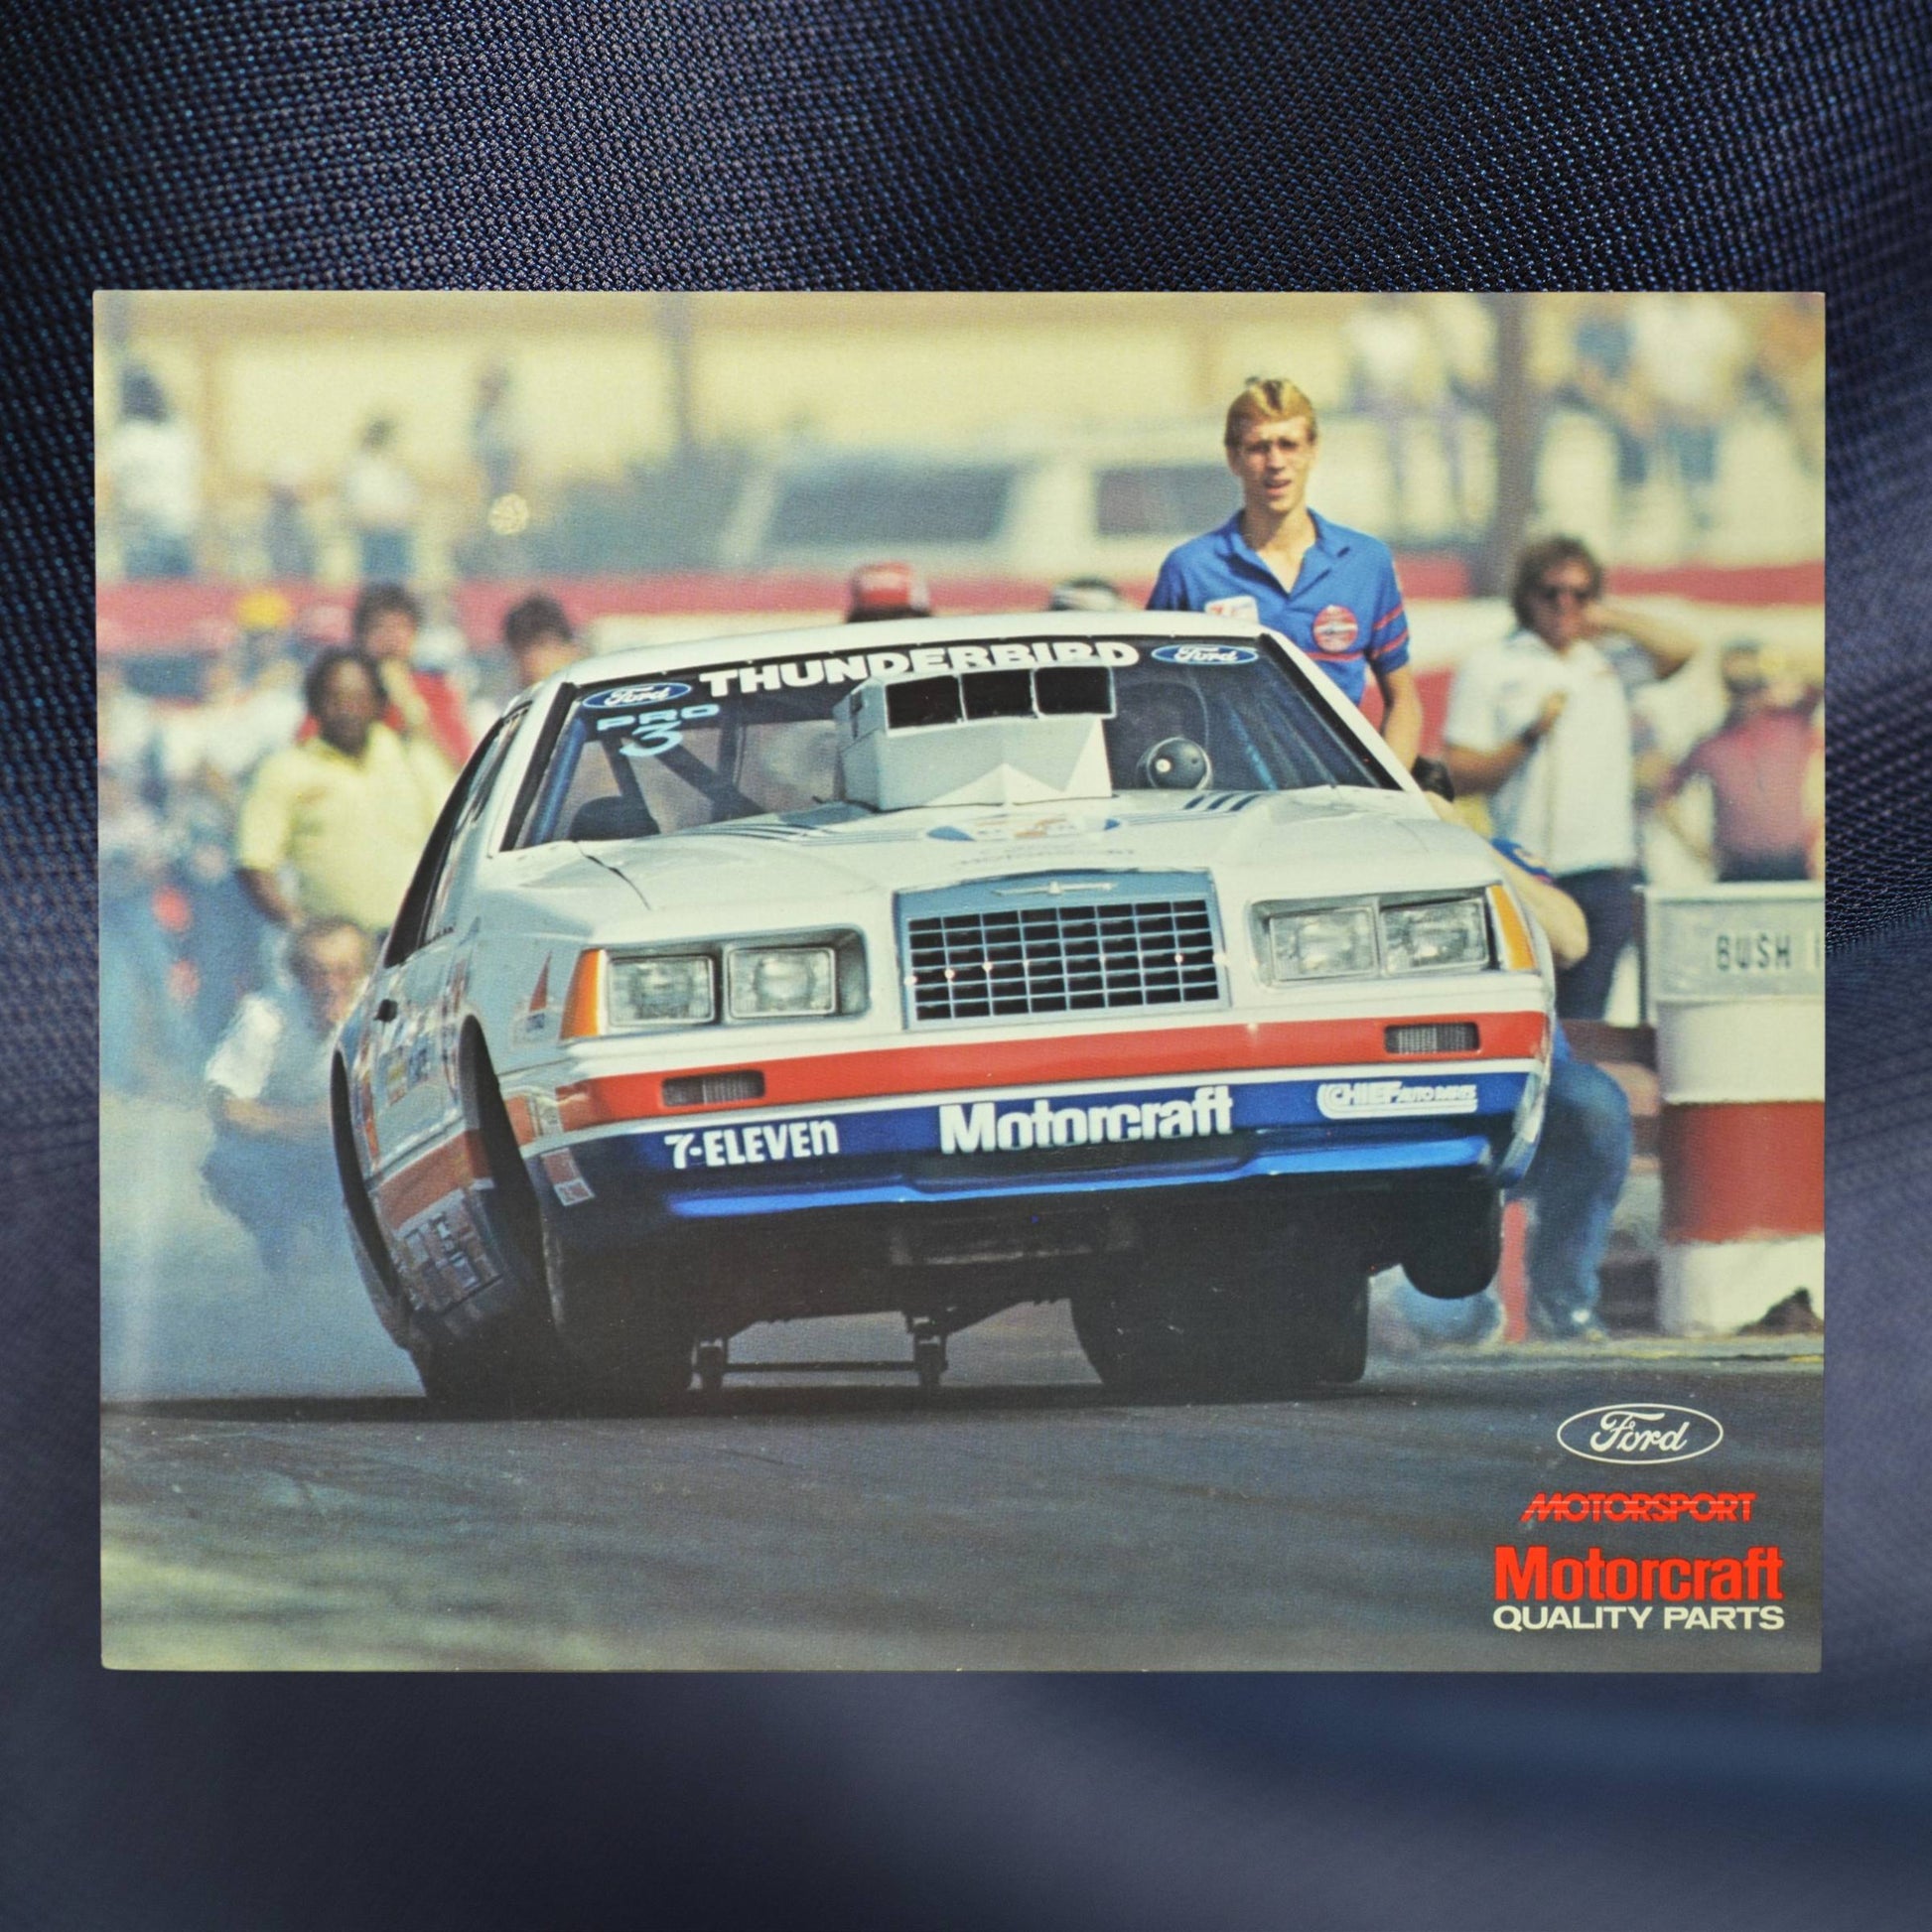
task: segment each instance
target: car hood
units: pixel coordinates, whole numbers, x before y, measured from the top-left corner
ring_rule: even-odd
[[[1487,844],[1461,827],[1445,824],[1410,794],[1334,787],[1289,793],[1130,794],[1033,807],[931,808],[880,815],[819,813],[763,818],[663,838],[596,848],[600,863],[622,876],[654,913],[717,916],[727,907],[812,904],[833,912],[840,902],[1021,875],[1085,872],[1210,872],[1227,885],[1289,897],[1479,886],[1500,876]]]

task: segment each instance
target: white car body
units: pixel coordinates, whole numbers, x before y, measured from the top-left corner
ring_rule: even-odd
[[[1172,613],[937,620],[737,637],[603,656],[532,694],[466,771],[341,1048],[337,1145],[371,1297],[432,1387],[467,1388],[460,1361],[571,1340],[573,1269],[599,1279],[598,1348],[658,1295],[676,1297],[687,1365],[756,1320],[890,1307],[942,1335],[999,1307],[1094,1282],[1176,1217],[1221,1218],[1219,1202],[1293,1200],[1360,1222],[1344,1274],[1399,1259],[1428,1274],[1426,1201],[1492,1204],[1534,1151],[1551,1042],[1549,955],[1484,840],[1439,818],[1350,703],[1275,633]],[[1221,664],[1253,666],[1317,708],[1358,776],[1295,789],[1171,790],[1114,784],[1103,743],[1126,715],[975,720],[840,746],[842,783],[870,797],[942,799],[878,810],[839,803],[637,837],[527,837],[541,768],[569,731],[602,752],[601,729],[654,785],[671,781],[646,763],[682,714],[785,678],[864,688],[841,732],[892,688],[1004,665],[1148,666],[1159,649],[1180,683],[1122,668],[1121,686],[1173,707]],[[1337,932],[1374,953],[1375,969],[1283,983],[1256,905],[1311,918],[1310,904],[1345,906]],[[1481,964],[1396,972],[1390,909],[1463,897],[1487,925]],[[1047,948],[1004,1011],[978,989],[1012,913]],[[701,1023],[613,1027],[618,973],[627,1000],[697,999],[707,948],[717,1017]],[[1124,1005],[1079,1004],[1096,931],[1115,932]],[[835,1001],[836,1012],[739,1021],[721,1010],[742,978],[748,997]],[[915,923],[954,946],[955,973],[907,962]],[[785,958],[724,958],[750,941]],[[580,806],[574,825],[625,810]]]

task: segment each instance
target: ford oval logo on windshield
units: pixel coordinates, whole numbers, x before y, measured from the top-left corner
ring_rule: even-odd
[[[1557,1432],[1558,1443],[1569,1452],[1585,1459],[1623,1464],[1653,1464],[1685,1460],[1707,1453],[1725,1440],[1723,1426],[1704,1412],[1664,1403],[1623,1403],[1585,1410],[1563,1421]]]
[[[1185,665],[1230,666],[1257,662],[1261,653],[1248,647],[1230,645],[1181,643],[1157,646],[1151,654],[1158,661]]]
[[[583,700],[583,708],[595,710],[651,706],[666,703],[689,694],[692,687],[681,682],[663,682],[652,684],[625,686],[592,694]]]

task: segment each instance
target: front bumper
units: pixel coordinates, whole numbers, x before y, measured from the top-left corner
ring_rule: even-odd
[[[1535,1061],[1359,1065],[937,1094],[620,1124],[535,1144],[527,1152],[534,1178],[557,1207],[560,1233],[593,1246],[678,1225],[803,1214],[829,1209],[1068,1196],[1278,1178],[1420,1175],[1502,1180],[1541,1082]]]

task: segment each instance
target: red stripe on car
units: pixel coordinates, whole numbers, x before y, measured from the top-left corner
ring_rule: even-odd
[[[1263,1022],[1179,1030],[843,1050],[823,1055],[594,1077],[560,1087],[557,1098],[564,1128],[574,1131],[631,1120],[755,1107],[769,1108],[918,1093],[1161,1076],[1189,1077],[1213,1072],[1390,1061],[1384,1035],[1388,1025],[1476,1023],[1481,1043],[1475,1052],[1432,1056],[1447,1059],[1533,1057],[1544,1047],[1545,1019],[1536,1011],[1339,1020]],[[752,1069],[763,1071],[765,1091],[756,1099],[692,1107],[667,1107],[660,1091],[666,1079]],[[1431,1056],[1401,1055],[1403,1066],[1426,1066]]]

